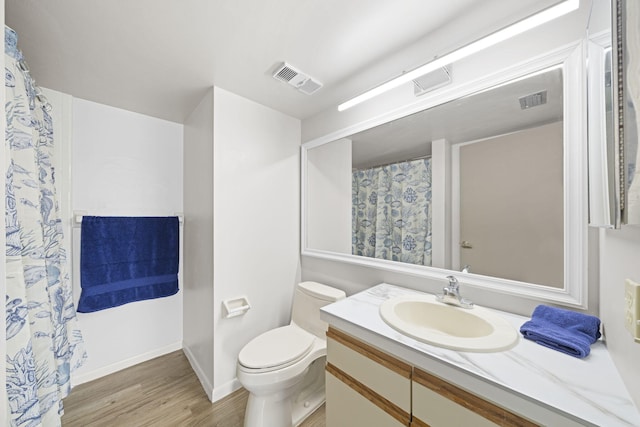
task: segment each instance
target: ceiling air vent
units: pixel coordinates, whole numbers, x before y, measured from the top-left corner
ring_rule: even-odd
[[[534,107],[542,105],[547,103],[547,91],[546,90],[521,97],[519,98],[519,102],[522,110],[528,109]]]
[[[301,92],[310,95],[314,93],[322,87],[322,83],[319,82],[308,76],[286,63],[282,63],[273,73],[273,77],[277,80],[281,81],[290,85],[297,89]]]
[[[451,72],[450,65],[446,67],[442,67],[432,72],[428,73],[413,80],[414,86],[414,95],[419,96],[451,83]]]

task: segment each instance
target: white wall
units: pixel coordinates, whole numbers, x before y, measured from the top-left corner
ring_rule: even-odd
[[[247,342],[262,332],[288,323],[294,286],[299,280],[299,205],[300,121],[219,88],[214,88],[214,304],[214,401],[238,386],[235,373],[237,354]],[[253,306],[243,317],[223,318],[222,300],[246,295]]]
[[[185,123],[184,191],[185,211],[185,246],[184,349],[209,398],[214,401],[241,387],[236,378],[236,361],[241,348],[254,337],[265,331],[288,323],[294,286],[299,280],[299,181],[300,121],[216,87],[208,93]],[[243,296],[248,297],[252,307],[245,315],[227,319],[222,305],[224,300]]]
[[[307,151],[307,188],[306,193],[307,245],[310,247],[334,252],[352,254],[352,143],[350,139],[343,138]]]
[[[432,266],[436,267],[447,268],[451,268],[451,239],[447,236],[451,236],[452,223],[451,219],[451,198],[452,180],[450,169],[447,165],[451,165],[451,160],[452,148],[451,143],[444,139],[440,139],[432,142],[432,202],[431,206],[432,218]]]
[[[140,216],[149,215],[164,216],[182,212],[182,158],[183,144],[182,125],[75,98],[73,104],[72,204],[74,211],[84,211],[89,215]],[[136,302],[92,313],[77,313],[87,348],[88,360],[77,372],[77,383],[84,382],[180,348],[182,340],[182,289],[178,294],[164,298]],[[79,254],[80,228],[74,228],[74,291],[77,303],[79,295]]]
[[[183,348],[194,370],[210,399],[213,388],[214,362],[213,358],[214,338],[213,306],[214,302],[213,289],[213,241],[214,237],[213,218],[213,89],[210,89],[184,123],[184,212],[185,216],[184,235],[184,291]]]
[[[624,226],[619,230],[601,230],[600,237],[601,244],[600,273],[600,316],[604,326],[605,336],[608,348],[625,383],[637,406],[640,407],[640,343],[635,343],[632,337],[625,327],[625,317],[624,280],[628,278],[640,283],[640,226]]]

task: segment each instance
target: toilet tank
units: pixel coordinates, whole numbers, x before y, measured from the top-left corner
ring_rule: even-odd
[[[335,288],[315,282],[307,281],[298,284],[295,291],[292,309],[292,323],[325,340],[325,333],[327,329],[327,323],[320,319],[320,308],[334,302],[346,297],[345,292]]]

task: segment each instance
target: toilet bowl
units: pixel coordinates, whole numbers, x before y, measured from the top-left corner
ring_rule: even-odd
[[[254,338],[239,352],[237,368],[237,379],[250,392],[245,413],[245,427],[296,427],[325,401],[324,380],[324,372],[326,357],[326,323],[320,320],[320,308],[345,297],[344,292],[315,282],[302,282],[296,287],[292,311],[292,319],[289,325],[270,330]]]

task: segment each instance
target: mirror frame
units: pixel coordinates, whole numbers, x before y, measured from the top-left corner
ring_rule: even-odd
[[[611,49],[611,31],[607,30],[589,37],[588,44],[588,105],[589,117],[588,132],[589,196],[589,223],[590,227],[611,228],[620,228],[621,220],[620,201],[619,197],[620,173],[616,173],[617,148],[612,146],[615,142],[607,135],[607,95],[605,91],[605,82],[606,78],[605,61],[606,52]],[[611,157],[609,149],[616,155]],[[614,58],[611,54],[612,68]],[[613,68],[610,75],[613,76]]]
[[[454,271],[455,275],[467,286],[538,300],[551,302],[563,305],[587,308],[588,295],[587,264],[587,148],[585,143],[587,134],[586,42],[579,41],[480,78],[435,91],[419,101],[304,143],[301,147],[301,255],[431,279],[442,280],[451,270],[427,266],[423,266],[316,249],[308,247],[307,226],[307,151],[313,148],[444,103],[488,89],[554,66],[561,65],[563,70],[564,172],[564,289],[511,280]]]

